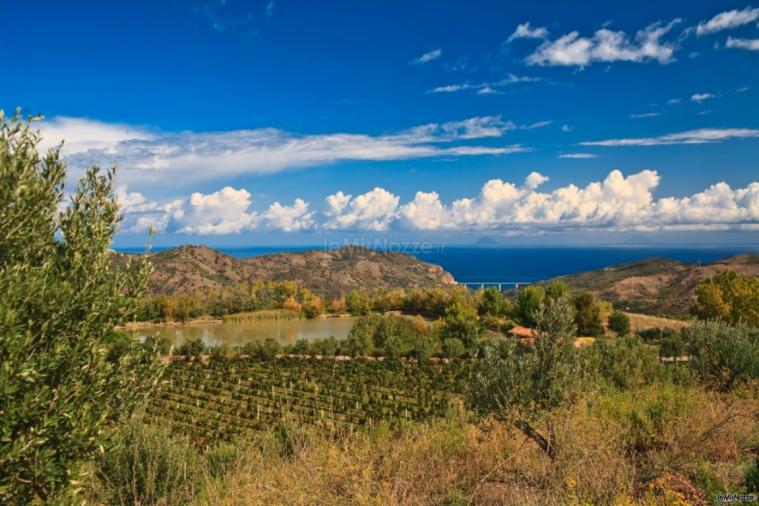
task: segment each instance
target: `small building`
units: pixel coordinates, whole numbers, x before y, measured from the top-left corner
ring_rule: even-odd
[[[536,338],[536,334],[533,329],[522,326],[516,326],[507,332],[507,335],[510,337],[516,338],[518,343],[523,346],[531,346],[535,344]]]

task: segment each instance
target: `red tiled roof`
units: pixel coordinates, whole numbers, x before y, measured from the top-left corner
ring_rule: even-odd
[[[522,338],[535,338],[535,331],[529,328],[521,326],[517,326],[508,331],[508,335],[515,337]]]

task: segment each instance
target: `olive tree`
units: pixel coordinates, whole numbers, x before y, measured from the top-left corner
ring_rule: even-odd
[[[467,397],[468,404],[482,416],[489,415],[514,426],[539,445],[550,458],[555,458],[558,448],[551,420],[547,418],[548,434],[543,434],[535,427],[535,421],[547,412],[571,400],[580,374],[579,364],[573,345],[575,337],[574,312],[568,296],[564,295],[557,298],[547,300],[539,306],[535,313],[537,336],[534,346],[526,347],[520,346],[512,339],[499,341],[485,349],[485,356],[471,382]]]
[[[19,115],[8,119],[0,112],[0,317],[0,504],[22,504],[48,502],[81,478],[83,462],[91,458],[99,448],[102,432],[122,416],[127,416],[157,381],[161,370],[156,352],[134,341],[120,344],[116,355],[111,344],[114,326],[124,321],[134,308],[135,297],[144,289],[149,273],[148,263],[115,266],[115,257],[109,248],[120,219],[112,188],[114,169],[101,173],[95,166],[87,171],[64,208],[63,191],[66,167],[60,156],[60,147],[39,153],[39,134]]]

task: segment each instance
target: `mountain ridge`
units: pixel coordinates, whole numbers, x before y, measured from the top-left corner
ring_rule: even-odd
[[[602,269],[561,276],[553,279],[565,282],[575,290],[588,291],[596,296],[611,302],[618,308],[642,313],[655,314],[684,315],[695,301],[695,291],[699,282],[714,275],[721,270],[733,270],[748,277],[759,277],[759,255],[743,254],[722,259],[709,263],[689,263],[663,258],[653,258],[606,267]]]
[[[246,258],[237,258],[209,247],[198,245],[184,245],[148,255],[154,267],[148,290],[150,294],[202,294],[240,283],[262,280],[294,281],[322,296],[337,297],[356,289],[377,290],[418,287],[423,288],[452,286],[456,283],[452,275],[438,265],[421,261],[410,255],[377,251],[369,248],[350,246],[329,250],[314,249],[296,252],[274,253]],[[695,300],[695,290],[699,282],[723,270],[730,269],[750,277],[759,277],[759,255],[743,254],[707,263],[689,263],[657,257],[608,266],[601,269],[556,277],[541,284],[556,280],[564,281],[575,291],[587,291],[614,304],[617,308],[650,314],[684,315]]]
[[[275,253],[247,258],[236,258],[206,246],[186,245],[147,255],[154,267],[148,290],[152,294],[202,293],[243,282],[263,280],[294,281],[318,294],[333,297],[346,294],[355,289],[381,289],[444,286],[455,284],[453,276],[437,265],[423,262],[410,255],[399,253],[381,252],[367,248],[351,246],[330,250],[307,250],[299,252]]]

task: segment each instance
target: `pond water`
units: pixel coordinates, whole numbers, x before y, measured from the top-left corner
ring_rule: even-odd
[[[138,329],[133,332],[136,337],[158,336],[162,335],[168,338],[169,342],[175,346],[179,346],[188,339],[200,338],[206,346],[216,346],[225,345],[229,347],[243,346],[248,343],[262,341],[269,337],[273,338],[283,345],[292,344],[299,339],[304,339],[310,341],[333,336],[338,339],[346,338],[355,320],[355,317],[341,317],[337,318],[257,320],[227,321],[220,323],[160,326]]]

